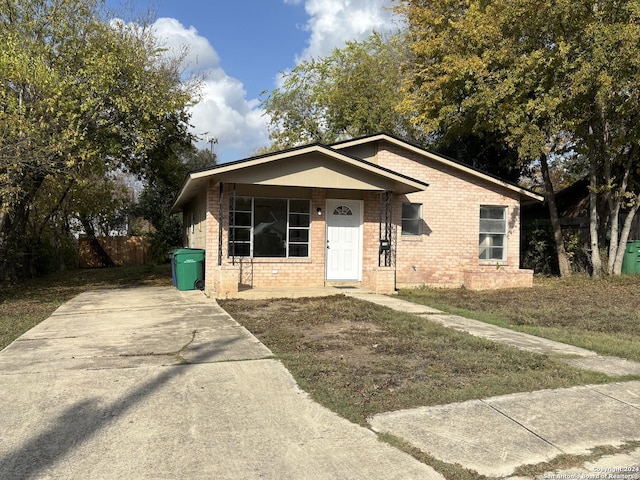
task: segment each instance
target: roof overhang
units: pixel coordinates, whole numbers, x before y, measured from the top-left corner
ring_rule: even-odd
[[[529,200],[544,201],[544,197],[540,195],[513,184],[465,165],[456,161],[431,152],[411,143],[402,140],[387,134],[381,133],[365,137],[340,142],[331,146],[333,148],[339,150],[351,147],[379,141],[384,141],[403,148],[420,155],[421,156],[440,163],[454,169],[468,174],[492,184],[500,186],[519,194],[521,201]]]
[[[401,194],[406,194],[424,190],[428,184],[322,145],[316,144],[235,162],[220,165],[204,170],[192,172],[188,175],[171,209],[172,213],[178,212],[211,182],[217,182],[287,187],[298,187],[372,191],[391,191]]]

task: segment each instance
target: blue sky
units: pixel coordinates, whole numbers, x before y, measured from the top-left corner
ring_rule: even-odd
[[[260,108],[259,95],[276,87],[279,73],[292,68],[304,58],[324,56],[350,39],[362,40],[374,30],[386,31],[396,26],[390,9],[394,0],[133,0],[134,8],[141,13],[150,8],[155,12],[155,28],[158,38],[171,47],[178,48],[184,45],[189,47],[189,65],[202,79],[201,100],[192,110],[193,132],[204,137],[215,136],[219,142],[214,147],[221,163],[251,156],[256,149],[269,143],[266,127],[268,120]],[[107,7],[117,10],[124,0],[107,0]],[[199,144],[199,148],[209,148],[204,139]]]

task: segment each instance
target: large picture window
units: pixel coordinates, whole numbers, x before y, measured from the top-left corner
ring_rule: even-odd
[[[243,197],[237,197],[232,202],[230,210],[229,229],[229,256],[282,258],[291,257],[309,257],[310,200]]]
[[[506,212],[506,207],[484,206],[480,206],[480,213],[479,253],[479,260],[485,260],[502,261],[506,259],[506,239],[507,235]]]

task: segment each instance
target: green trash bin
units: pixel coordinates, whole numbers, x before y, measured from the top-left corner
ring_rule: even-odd
[[[627,274],[636,275],[640,274],[640,241],[636,240],[627,242],[622,264],[621,270],[623,274]]]
[[[192,249],[180,249],[173,251],[173,260],[175,268],[176,286],[179,290],[183,291],[190,290],[204,290],[204,266],[205,250],[201,249]]]

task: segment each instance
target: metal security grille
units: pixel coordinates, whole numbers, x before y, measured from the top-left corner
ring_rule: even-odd
[[[392,213],[392,192],[388,191],[380,192],[379,219],[379,236],[380,240],[379,255],[379,266],[389,267],[393,265],[393,253],[395,249],[393,234]]]
[[[222,253],[223,243],[223,218],[224,210],[223,206],[224,192],[224,184],[220,181],[219,188],[219,196],[218,229],[218,266],[222,266],[223,251]]]

